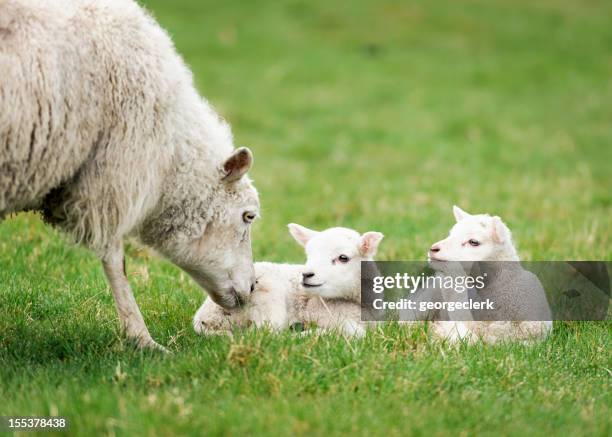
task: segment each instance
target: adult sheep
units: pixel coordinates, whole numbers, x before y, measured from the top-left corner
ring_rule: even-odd
[[[124,268],[123,238],[131,234],[160,252],[193,277],[222,307],[233,308],[249,297],[254,281],[249,225],[258,214],[258,196],[246,175],[252,163],[252,153],[246,148],[234,149],[230,128],[195,90],[190,72],[175,50],[169,36],[132,0],[5,0],[0,5],[0,219],[15,211],[40,210],[45,221],[58,227],[99,255],[112,290],[121,322],[127,336],[143,347],[160,347],[152,340],[131,290]]]

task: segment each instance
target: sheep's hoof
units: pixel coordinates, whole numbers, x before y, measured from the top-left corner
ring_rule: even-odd
[[[165,354],[169,354],[172,352],[165,347],[161,345],[149,337],[150,338],[129,338],[137,347],[138,349],[143,350],[159,351]]]
[[[164,354],[170,354],[172,353],[170,350],[154,341],[153,340],[152,344],[149,344],[146,346],[146,350],[147,349],[158,351],[163,353]]]

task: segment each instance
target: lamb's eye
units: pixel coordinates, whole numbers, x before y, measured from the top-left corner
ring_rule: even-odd
[[[341,263],[348,263],[350,259],[347,255],[346,255],[343,254],[339,256],[338,259]]]
[[[242,218],[245,223],[248,224],[252,223],[255,219],[256,217],[256,213],[248,211],[247,211],[243,213]]]
[[[480,245],[480,242],[474,239],[470,239],[469,241],[468,239],[468,242],[471,246],[476,247]]]

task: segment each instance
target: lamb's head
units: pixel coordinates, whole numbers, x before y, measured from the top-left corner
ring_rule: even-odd
[[[432,245],[428,252],[429,261],[513,261],[518,259],[512,240],[511,232],[499,217],[486,214],[471,215],[454,205],[453,210],[456,221],[447,238]]]
[[[327,298],[353,298],[360,293],[361,261],[371,261],[375,255],[379,244],[384,235],[378,232],[368,232],[362,235],[351,229],[337,227],[318,232],[296,224],[288,224],[289,230],[294,239],[305,248],[307,259],[302,275],[302,284],[307,292]]]
[[[184,202],[166,209],[165,217],[158,218],[153,227],[162,228],[153,233],[159,240],[149,237],[147,243],[155,247],[186,272],[201,286],[206,290],[214,301],[222,307],[230,309],[240,306],[247,301],[254,288],[255,278],[252,256],[250,232],[251,224],[259,215],[259,202],[257,192],[246,174],[252,164],[252,155],[248,148],[239,148],[219,167],[218,174],[213,175],[213,181],[201,181],[202,186],[195,186],[191,181],[184,190],[195,190],[197,200],[191,200],[195,196],[188,195]],[[200,192],[210,193],[205,196],[199,197]],[[209,183],[214,185],[208,188]]]

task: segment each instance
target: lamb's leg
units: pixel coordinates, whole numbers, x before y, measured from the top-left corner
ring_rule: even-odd
[[[359,322],[352,320],[344,320],[341,326],[341,332],[350,337],[362,338],[367,334],[363,326]]]
[[[473,343],[476,339],[472,331],[469,326],[470,323],[479,323],[477,322],[449,321],[435,321],[430,325],[433,334],[440,339],[447,340],[451,344],[457,344],[463,341],[470,343]]]
[[[221,307],[212,301],[208,296],[205,301],[200,307],[196,313],[192,322],[194,330],[197,334],[206,336],[213,335],[224,335],[233,338],[232,328],[239,325],[238,314],[229,313]]]
[[[129,339],[134,341],[140,348],[153,348],[165,351],[167,350],[155,342],[152,338],[148,330],[133,294],[125,272],[125,260],[122,242],[117,242],[102,258],[102,262],[106,276],[111,286],[122,328]]]

